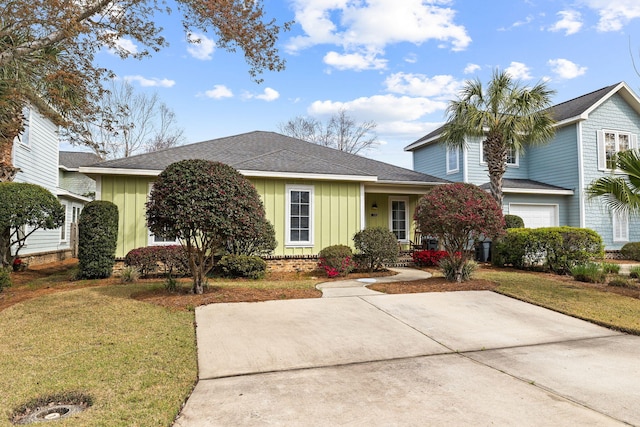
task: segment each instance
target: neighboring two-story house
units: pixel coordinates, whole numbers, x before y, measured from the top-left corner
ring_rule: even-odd
[[[72,223],[76,222],[83,206],[92,199],[92,193],[95,193],[95,182],[86,176],[79,176],[78,167],[100,161],[98,156],[87,153],[64,153],[59,155],[59,142],[58,127],[33,108],[25,108],[25,130],[14,142],[13,153],[13,165],[20,169],[14,180],[16,182],[24,182],[40,185],[55,194],[65,209],[65,225],[55,230],[38,230],[27,238],[26,244],[20,251],[20,257],[27,259],[29,263],[34,264],[64,259],[72,255],[72,244],[71,237]]]
[[[556,134],[550,143],[527,148],[525,152],[512,151],[508,157],[508,167],[504,176],[503,189],[504,195],[503,212],[522,217],[526,227],[536,227],[566,225],[593,229],[601,235],[607,250],[616,250],[629,241],[640,241],[640,219],[610,212],[599,198],[589,199],[585,193],[585,188],[596,179],[615,172],[611,170],[611,156],[617,152],[637,147],[640,130],[640,100],[625,82],[621,82],[556,105],[551,108],[556,122]],[[483,159],[482,138],[468,138],[465,149],[459,150],[446,147],[441,140],[442,126],[409,145],[404,150],[413,153],[413,166],[414,170],[447,180],[472,183],[488,189],[488,169]]]

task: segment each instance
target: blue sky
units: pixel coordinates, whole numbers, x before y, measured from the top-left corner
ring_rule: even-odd
[[[581,0],[565,1],[543,0],[264,0],[265,12],[280,22],[296,20],[291,31],[281,36],[278,46],[288,66],[283,72],[263,74],[264,82],[259,85],[252,81],[241,53],[229,53],[215,47],[211,34],[195,34],[201,41],[198,45],[188,44],[177,14],[158,17],[170,46],[144,60],[122,60],[105,49],[97,57],[98,64],[113,69],[119,78],[128,80],[140,91],[156,92],[175,113],[189,143],[257,130],[278,131],[278,124],[300,115],[324,120],[344,107],[356,120],[376,122],[380,146],[365,153],[368,157],[411,168],[411,155],[402,148],[432,130],[444,121],[446,107],[467,79],[479,78],[486,83],[495,68],[506,70],[525,85],[547,80],[550,88],[555,90],[554,104],[625,80],[635,92],[640,93],[640,78],[633,69],[632,54],[640,68],[640,0]],[[120,43],[133,51],[143,49],[127,39]]]

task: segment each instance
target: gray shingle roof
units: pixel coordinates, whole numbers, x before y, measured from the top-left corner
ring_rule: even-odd
[[[553,191],[572,191],[572,190],[544,183],[537,181],[526,179],[503,179],[503,190],[530,190]],[[490,183],[485,183],[479,187],[483,189],[488,190],[490,189]]]
[[[59,166],[62,166],[68,169],[76,169],[82,166],[86,166],[94,164],[100,162],[101,158],[94,153],[83,152],[63,151],[59,151]]]
[[[617,83],[589,93],[555,105],[549,108],[555,121],[559,122],[579,116],[585,112],[617,87],[621,83]],[[442,133],[444,125],[443,125],[405,147],[405,151],[409,151],[425,144],[425,142],[437,137]]]
[[[429,183],[447,183],[448,181],[386,163],[347,153],[331,148],[321,146],[272,132],[255,131],[248,133],[201,142],[115,160],[106,161],[91,166],[98,168],[153,170],[162,171],[170,164],[180,160],[191,159],[203,159],[225,163],[239,170],[290,173],[309,173],[335,175],[377,177],[379,181]]]

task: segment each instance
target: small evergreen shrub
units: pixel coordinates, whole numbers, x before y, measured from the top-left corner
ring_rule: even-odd
[[[139,271],[135,267],[129,266],[127,266],[121,271],[120,280],[123,283],[134,283],[139,279],[140,275]]]
[[[94,201],[87,204],[80,214],[78,225],[78,256],[79,262],[78,279],[97,279],[110,277],[115,263],[115,254],[117,241],[118,223],[118,210],[115,204],[105,201]]]
[[[160,246],[152,246],[137,248],[130,251],[125,257],[125,265],[132,266],[137,268],[142,276],[145,277],[154,272],[158,269],[159,264],[163,265],[165,274],[172,275],[173,273],[180,274],[185,274],[189,271],[188,258],[184,250],[181,245],[164,245]]]
[[[241,277],[253,279],[259,279],[263,278],[266,272],[266,262],[261,258],[257,256],[235,255],[225,255],[219,261],[218,266],[226,277]]]
[[[640,278],[640,266],[635,266],[630,268],[630,272],[629,276],[632,278],[636,279]]]
[[[0,292],[2,292],[4,288],[10,287],[12,285],[10,273],[8,269],[3,267],[0,264]]]
[[[620,250],[621,253],[625,259],[631,260],[640,261],[640,242],[631,242],[624,245]]]
[[[595,263],[591,262],[586,262],[588,263],[578,264],[572,267],[570,271],[575,280],[583,282],[592,283],[604,283],[606,280],[606,273],[602,269],[600,264]]]
[[[176,292],[178,287],[178,283],[176,279],[169,275],[166,279],[164,283],[165,289],[170,292]]]
[[[523,220],[520,216],[509,214],[505,215],[504,216],[505,224],[505,228],[509,229],[512,228],[524,228],[524,222]]]
[[[432,250],[423,250],[421,251],[415,251],[412,255],[413,261],[416,265],[421,267],[432,266],[438,266],[441,260],[449,255],[446,251]]]
[[[452,260],[449,256],[440,260],[439,266],[444,275],[445,279],[449,281],[457,281],[456,275],[458,262],[456,260]],[[466,281],[470,279],[473,273],[476,269],[478,264],[474,261],[468,259],[464,264],[462,268],[461,275],[461,281]]]
[[[618,264],[612,263],[608,263],[604,262],[603,264],[602,262],[602,270],[603,270],[605,274],[618,274],[620,270],[620,265]]]
[[[385,264],[393,263],[397,261],[399,253],[399,249],[398,242],[395,235],[385,227],[375,227],[362,230],[356,233],[353,238],[355,249],[363,256],[358,258],[365,270],[370,271],[379,270],[383,268]]]
[[[351,248],[345,245],[334,245],[325,248],[320,251],[318,255],[319,261],[318,266],[325,271],[328,277],[346,276],[349,273],[355,268],[355,264],[353,260],[353,254]]]

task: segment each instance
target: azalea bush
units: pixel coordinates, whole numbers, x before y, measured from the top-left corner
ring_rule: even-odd
[[[158,269],[159,265],[162,265],[166,274],[171,275],[174,273],[179,274],[184,274],[189,271],[188,258],[184,250],[181,245],[163,245],[159,246],[150,246],[138,248],[129,251],[125,257],[125,265],[136,267],[142,276],[145,277],[154,272]]]
[[[382,227],[372,227],[360,231],[355,234],[353,238],[355,247],[358,252],[355,257],[359,269],[369,271],[380,270],[387,264],[395,263],[399,255],[399,250],[397,238],[388,228]]]
[[[222,257],[218,263],[218,267],[223,273],[227,277],[235,278],[240,277],[252,279],[260,279],[264,277],[266,273],[267,265],[263,259],[257,256],[239,255],[230,254]]]
[[[351,248],[345,245],[335,245],[324,248],[320,251],[318,256],[319,260],[318,266],[325,271],[328,277],[345,276],[355,268],[355,264]]]
[[[445,251],[437,250],[423,250],[421,251],[414,251],[412,255],[413,261],[416,265],[421,267],[432,266],[438,266],[441,260],[449,254]]]
[[[474,185],[463,183],[456,183],[436,186],[419,200],[414,216],[418,228],[437,238],[448,255],[441,262],[446,261],[447,270],[450,270],[449,279],[460,282],[469,278],[467,272],[473,268],[467,265],[471,261],[472,249],[477,242],[496,238],[504,234],[505,223],[501,209],[493,198],[486,192]]]

